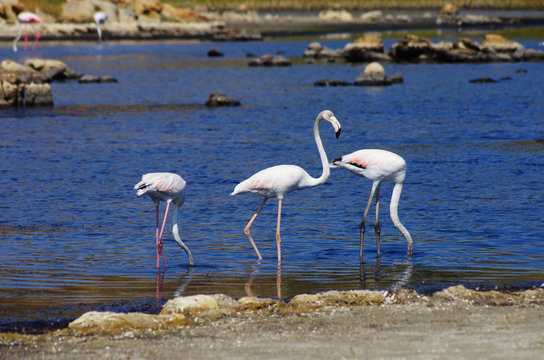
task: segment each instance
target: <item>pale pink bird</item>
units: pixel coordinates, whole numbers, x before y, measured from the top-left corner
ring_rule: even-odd
[[[341,126],[339,122],[332,112],[328,110],[324,110],[318,114],[314,124],[314,137],[316,142],[323,168],[322,175],[318,178],[314,178],[308,174],[305,170],[298,166],[294,165],[279,165],[262,170],[237,185],[234,190],[230,195],[235,195],[240,193],[251,192],[264,197],[263,201],[246,226],[244,231],[255,250],[259,260],[262,259],[261,255],[250,234],[250,227],[269,198],[278,198],[278,210],[276,234],[278,264],[281,264],[281,246],[280,227],[282,202],[284,195],[292,191],[320,185],[324,183],[330,175],[330,171],[327,157],[319,133],[319,125],[322,120],[329,122],[333,127],[338,138],[341,131]]]
[[[189,249],[182,241],[179,234],[178,217],[179,209],[185,200],[185,193],[186,181],[180,176],[176,174],[164,172],[150,173],[143,175],[141,181],[134,186],[138,196],[145,194],[149,195],[152,200],[156,205],[156,238],[157,260],[157,269],[160,269],[160,253],[162,255],[165,267],[167,267],[163,248],[162,239],[163,233],[167,219],[170,206],[173,204],[174,206],[172,221],[173,227],[172,231],[175,239],[178,244],[187,254],[189,258],[190,265],[194,265],[193,257]],[[166,202],[166,208],[161,230],[159,231],[159,203],[162,201]]]
[[[354,174],[365,177],[373,182],[371,191],[360,226],[360,258],[362,262],[362,251],[366,217],[375,193],[376,195],[375,231],[376,235],[377,255],[380,256],[379,202],[380,184],[385,181],[391,181],[395,182],[390,203],[390,216],[395,226],[402,234],[406,239],[408,247],[408,255],[412,256],[413,248],[413,241],[410,234],[400,221],[398,215],[398,206],[406,174],[406,162],[401,156],[389,151],[377,149],[364,149],[343,156],[332,161],[331,168],[343,168],[348,170]]]
[[[17,41],[21,38],[24,27],[25,40],[24,47],[25,51],[27,50],[28,36],[28,26],[31,26],[35,34],[35,38],[33,48],[35,51],[40,36],[37,30],[34,28],[33,23],[40,22],[41,24],[42,20],[38,15],[28,11],[24,11],[18,14],[17,19],[19,26],[19,30],[18,34],[13,43],[13,51],[16,52],[17,50]]]

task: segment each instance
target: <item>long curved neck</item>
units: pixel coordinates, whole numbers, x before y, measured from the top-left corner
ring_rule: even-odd
[[[390,215],[393,222],[395,226],[402,234],[406,239],[408,246],[408,251],[410,255],[412,253],[413,243],[412,237],[408,231],[403,225],[400,221],[398,215],[398,206],[403,186],[402,182],[396,183],[393,189],[392,195],[390,203]]]
[[[179,206],[175,205],[173,211],[172,221],[173,227],[172,231],[174,236],[175,240],[181,248],[185,251],[189,258],[190,265],[194,265],[194,262],[193,257],[189,249],[184,243],[181,239],[180,235],[179,234],[178,217],[179,211]]]
[[[328,178],[330,174],[329,164],[327,156],[320,137],[319,126],[321,119],[319,116],[314,123],[314,135],[315,141],[317,146],[321,161],[323,170],[321,176],[317,178],[310,177],[307,182],[308,186],[317,186],[323,184]]]

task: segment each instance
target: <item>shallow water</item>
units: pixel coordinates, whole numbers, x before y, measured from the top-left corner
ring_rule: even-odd
[[[476,288],[539,286],[544,280],[543,174],[544,132],[544,63],[445,65],[385,64],[387,74],[402,72],[405,83],[385,88],[340,87],[322,88],[311,84],[323,78],[353,81],[363,67],[340,64],[305,64],[299,61],[287,68],[248,68],[245,55],[284,52],[287,57],[300,57],[307,41],[243,43],[127,43],[39,45],[37,53],[13,55],[8,47],[0,49],[0,56],[23,62],[26,55],[59,58],[78,72],[117,77],[119,84],[53,83],[54,108],[1,110],[0,121],[2,188],[0,195],[0,302],[0,324],[4,327],[19,321],[62,318],[70,319],[88,310],[157,311],[159,304],[176,295],[223,293],[236,297],[247,295],[292,297],[297,294],[332,289],[387,288],[403,286],[427,292],[457,283]],[[391,184],[382,185],[381,224],[382,228],[381,259],[377,260],[373,231],[367,232],[363,267],[358,258],[358,227],[371,183],[342,170],[333,170],[326,185],[289,194],[284,201],[282,223],[283,266],[277,269],[275,240],[276,200],[269,201],[251,229],[264,258],[260,263],[242,230],[262,199],[250,194],[228,196],[236,184],[264,167],[290,162],[302,166],[315,177],[322,173],[312,133],[314,117],[323,109],[333,110],[342,125],[342,136],[336,141],[331,127],[325,124],[319,129],[330,159],[363,148],[384,148],[401,154],[408,162],[408,173],[399,209],[400,218],[414,238],[414,257],[407,260],[405,241],[387,216]],[[154,242],[154,204],[147,198],[137,198],[132,188],[144,172],[173,171],[187,179],[187,199],[180,213],[181,235],[193,252],[196,264],[192,268],[169,232],[164,236],[168,271],[156,274]],[[224,93],[242,102],[242,107],[209,109],[203,105],[210,93]],[[507,77],[512,79],[494,84],[471,84],[467,80],[479,77]],[[206,51],[213,46],[225,53],[225,58],[206,58]],[[344,47],[345,41],[324,42],[332,48]],[[536,42],[517,39],[529,47],[537,48]]]

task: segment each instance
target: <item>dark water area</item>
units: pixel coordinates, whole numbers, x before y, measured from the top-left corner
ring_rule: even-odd
[[[456,64],[384,64],[387,74],[403,73],[405,83],[384,88],[346,87],[313,87],[313,82],[323,78],[352,81],[364,70],[362,65],[332,64],[307,64],[299,60],[307,41],[274,41],[247,43],[125,43],[40,45],[35,53],[12,53],[10,47],[0,49],[0,56],[22,62],[27,57],[57,58],[84,74],[115,76],[120,82],[111,84],[52,83],[55,107],[0,110],[0,135],[2,187],[0,194],[0,330],[64,323],[88,310],[157,312],[164,301],[179,295],[224,293],[236,298],[247,295],[289,298],[297,294],[329,290],[412,288],[425,293],[456,284],[479,289],[539,287],[544,281],[544,86],[544,63]],[[381,259],[377,259],[373,231],[367,232],[364,264],[360,265],[358,253],[358,227],[372,183],[340,169],[334,169],[325,185],[288,194],[284,200],[282,224],[282,268],[276,266],[275,230],[277,202],[270,199],[251,229],[264,259],[260,263],[242,230],[262,199],[252,194],[229,196],[235,185],[259,170],[276,164],[297,164],[316,177],[322,172],[312,132],[314,119],[323,108],[333,110],[342,125],[342,135],[337,141],[329,124],[321,124],[321,136],[330,159],[363,148],[384,148],[402,155],[408,163],[408,172],[399,208],[399,217],[414,238],[414,258],[407,259],[405,240],[391,222],[388,212],[391,183],[382,184],[381,231]],[[137,198],[133,187],[143,173],[159,171],[177,172],[187,180],[186,201],[180,212],[181,236],[192,250],[196,263],[192,268],[169,232],[164,237],[168,269],[156,274],[154,239],[154,204],[147,198]],[[295,65],[281,68],[248,68],[246,53],[264,54],[282,51]],[[240,108],[209,108],[203,105],[210,93],[224,93],[243,102]],[[512,78],[494,84],[472,84],[468,80],[481,77]],[[222,58],[207,58],[206,51],[214,46],[226,55]],[[538,48],[538,40],[515,39],[530,48]],[[344,47],[346,41],[323,41],[332,48]],[[370,211],[368,229],[374,220]]]

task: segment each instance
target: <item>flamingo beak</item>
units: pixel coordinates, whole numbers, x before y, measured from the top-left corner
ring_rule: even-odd
[[[338,139],[341,133],[341,128],[340,128],[336,131],[335,135],[336,133],[336,139]]]

